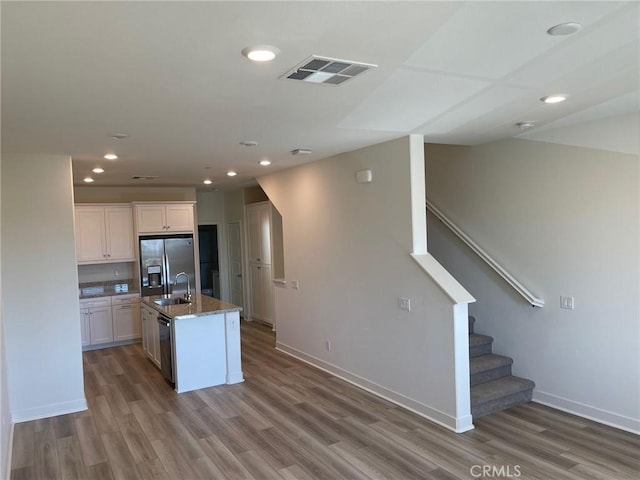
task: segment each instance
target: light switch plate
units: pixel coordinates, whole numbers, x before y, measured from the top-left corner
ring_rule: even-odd
[[[299,284],[298,280],[292,280],[291,283],[291,287],[296,290],[299,289]]]
[[[570,296],[561,296],[560,299],[561,305],[560,303],[561,308],[566,309],[572,309],[572,311],[575,307],[574,301],[574,297]]]
[[[409,298],[399,297],[398,300],[398,305],[399,309],[407,311],[411,311],[411,305],[410,300]]]

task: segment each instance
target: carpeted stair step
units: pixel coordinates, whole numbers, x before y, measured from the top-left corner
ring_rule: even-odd
[[[488,382],[511,375],[511,366],[513,362],[512,358],[494,354],[486,354],[480,356],[474,357],[470,359],[470,385],[472,386]]]
[[[478,418],[488,414],[503,410],[512,406],[531,401],[532,395],[532,391],[535,386],[534,382],[521,378],[513,376],[508,376],[471,387],[471,413],[474,418]]]
[[[492,346],[493,338],[489,336],[482,335],[476,334],[471,334],[469,337],[469,354],[470,358],[492,353]]]

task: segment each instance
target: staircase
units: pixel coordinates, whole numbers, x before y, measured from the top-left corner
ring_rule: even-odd
[[[531,381],[511,375],[511,366],[513,362],[511,358],[498,355],[492,353],[492,337],[474,333],[475,318],[469,316],[469,346],[470,368],[471,402],[471,412],[474,419],[517,405],[531,401],[533,389],[536,385]]]

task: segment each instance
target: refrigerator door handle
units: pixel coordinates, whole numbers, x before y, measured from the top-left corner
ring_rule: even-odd
[[[162,258],[162,267],[164,279],[163,280],[163,286],[164,284],[163,293],[168,296],[171,292],[170,291],[170,287],[169,283],[170,281],[169,277],[168,264],[167,257],[165,253],[163,253]]]

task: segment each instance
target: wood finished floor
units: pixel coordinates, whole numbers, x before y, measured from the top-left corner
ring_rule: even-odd
[[[216,387],[177,395],[145,357],[140,344],[84,353],[85,389],[90,410],[15,425],[11,479],[315,479],[469,479],[478,478],[567,479],[638,479],[640,475],[640,437],[533,403],[479,419],[473,431],[458,435],[314,368],[308,366],[274,350],[274,336],[268,328],[259,324],[242,322],[243,369],[246,380],[243,384]]]

